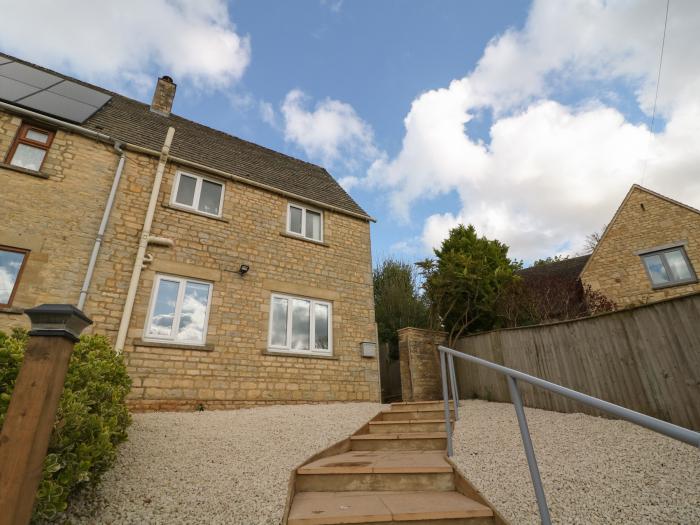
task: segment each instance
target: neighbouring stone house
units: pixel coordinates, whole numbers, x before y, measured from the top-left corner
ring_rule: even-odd
[[[621,307],[634,306],[700,291],[697,275],[700,264],[700,211],[682,203],[635,184],[631,188],[605,230],[600,240],[581,271],[582,283],[601,293]]]
[[[232,408],[262,404],[379,399],[378,361],[371,357],[376,338],[371,274],[370,218],[324,169],[171,114],[176,85],[167,77],[159,78],[151,106],[0,53],[0,177],[2,184],[0,215],[0,330],[28,324],[22,309],[51,302],[78,304],[94,321],[93,331],[107,335],[124,354],[134,384],[129,402],[136,409]],[[167,148],[168,128],[175,129]]]
[[[524,279],[539,279],[549,281],[558,286],[562,283],[568,286],[577,279],[585,286],[614,302],[617,308],[622,308],[644,304],[700,291],[697,272],[700,267],[700,211],[648,189],[635,184],[631,188],[606,228],[592,254],[533,267],[520,272]]]

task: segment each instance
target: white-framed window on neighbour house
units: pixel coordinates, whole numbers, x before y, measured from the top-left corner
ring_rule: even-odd
[[[269,331],[269,349],[274,352],[282,352],[325,355],[332,355],[332,304],[326,301],[275,293],[271,297]]]
[[[310,208],[297,204],[289,203],[287,213],[287,232],[291,234],[301,236],[319,242],[323,242],[323,215],[322,211]]]
[[[54,132],[29,124],[24,123],[20,128],[10,149],[7,159],[8,164],[38,172],[41,168],[54,137]]]
[[[213,283],[197,280],[158,274],[154,283],[143,339],[163,341],[181,344],[204,345],[206,341],[206,335]]]
[[[171,205],[195,211],[200,213],[217,217],[221,217],[224,195],[224,183],[197,175],[178,171],[176,176],[171,197]]]
[[[674,246],[640,254],[649,278],[654,288],[660,288],[696,282],[697,277],[685,251],[684,246]]]

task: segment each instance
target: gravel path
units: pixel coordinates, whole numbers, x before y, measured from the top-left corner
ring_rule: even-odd
[[[700,453],[697,449],[626,422],[604,419],[581,414],[565,414],[535,409],[525,409],[553,522],[571,524],[696,524],[700,523]],[[475,400],[463,402],[454,437],[455,459],[466,476],[512,524],[539,524],[536,505],[513,405]]]
[[[120,447],[117,465],[105,475],[93,501],[88,496],[73,505],[68,516],[72,523],[167,524],[279,524],[283,513],[289,476],[294,467],[314,453],[348,436],[381,410],[381,405],[372,403],[345,403],[328,405],[297,405],[265,407],[232,411],[213,411],[193,413],[161,413],[135,414],[127,442]]]

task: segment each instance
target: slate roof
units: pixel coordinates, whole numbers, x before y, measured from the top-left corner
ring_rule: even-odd
[[[111,95],[112,99],[84,122],[82,126],[108,135],[120,141],[159,151],[162,147],[168,127],[175,127],[175,133],[171,150],[171,155],[234,175],[312,200],[372,219],[348,194],[324,168],[286,155],[173,114],[166,116],[151,111],[149,105],[6,54],[0,55]]]
[[[528,279],[546,279],[555,278],[559,280],[569,280],[574,281],[578,279],[590,255],[585,255],[574,257],[555,262],[533,266],[516,272],[527,282]]]

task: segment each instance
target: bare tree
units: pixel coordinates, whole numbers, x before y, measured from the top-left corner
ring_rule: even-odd
[[[584,243],[583,254],[589,254],[593,252],[605,231],[607,224],[606,224],[599,230],[587,235]]]

